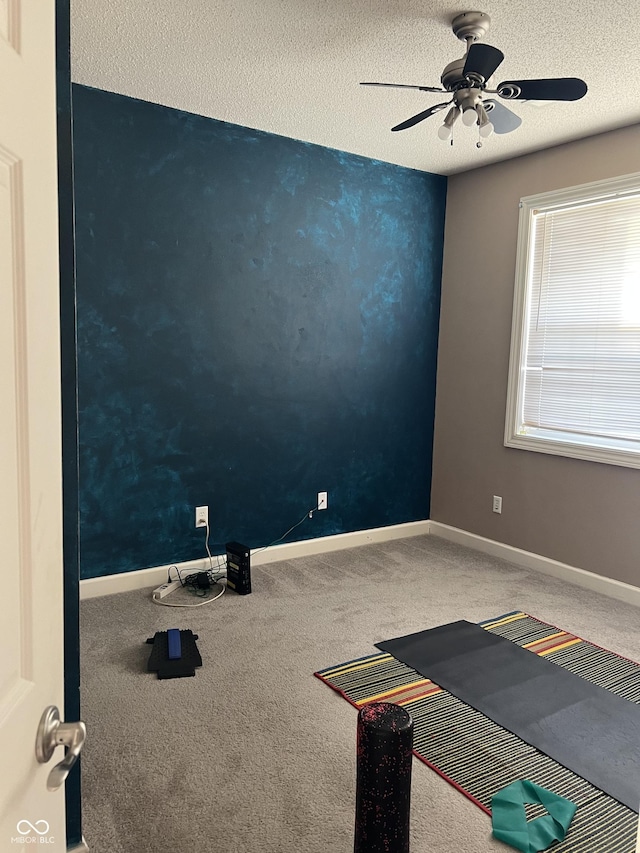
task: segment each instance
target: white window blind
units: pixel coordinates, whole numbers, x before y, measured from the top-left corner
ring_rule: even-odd
[[[526,239],[528,246],[519,248],[520,300],[517,330],[514,314],[514,332],[519,346],[512,348],[512,359],[519,363],[511,369],[506,443],[561,454],[563,444],[615,452],[610,459],[601,453],[566,452],[571,455],[640,466],[640,175],[608,195],[600,181],[595,192],[577,187],[574,198],[566,191],[545,201],[538,196],[525,206],[526,228],[521,227],[520,239]],[[527,444],[526,440],[553,445],[552,449]]]

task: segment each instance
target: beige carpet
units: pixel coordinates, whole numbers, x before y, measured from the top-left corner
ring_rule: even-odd
[[[89,731],[83,757],[84,833],[91,853],[350,853],[353,849],[356,711],[313,676],[314,670],[370,653],[374,642],[460,619],[477,621],[518,608],[635,660],[640,660],[640,610],[433,537],[423,536],[253,568],[253,594],[244,598],[227,593],[217,602],[190,611],[153,605],[146,590],[84,601],[81,606],[82,714]],[[492,838],[489,817],[422,763],[414,759],[411,822],[412,849],[415,853],[510,850]],[[145,638],[173,626],[197,632],[204,665],[193,678],[160,681],[145,671],[150,649]]]

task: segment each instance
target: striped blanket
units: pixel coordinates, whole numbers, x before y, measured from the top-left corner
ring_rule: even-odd
[[[389,654],[380,652],[314,673],[358,709],[371,701],[389,701],[405,707],[414,719],[414,754],[489,814],[492,795],[517,779],[526,778],[576,803],[578,809],[564,841],[554,847],[554,853],[634,853],[638,820],[635,813],[461,701]],[[479,623],[487,630],[504,637],[633,702],[640,703],[640,665],[519,611]]]

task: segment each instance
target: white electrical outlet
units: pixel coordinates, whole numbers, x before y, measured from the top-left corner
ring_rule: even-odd
[[[317,492],[317,510],[323,510],[327,509],[328,503],[328,491]]]
[[[493,512],[496,513],[501,514],[502,510],[502,497],[494,495],[493,498]]]
[[[208,526],[208,506],[202,506],[196,507],[195,514],[195,524],[196,528]]]

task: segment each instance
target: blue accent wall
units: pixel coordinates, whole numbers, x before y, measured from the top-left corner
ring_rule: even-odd
[[[447,179],[81,86],[74,86],[74,119],[80,464],[81,572],[85,578],[203,557],[204,533],[194,529],[194,506],[209,505],[212,550],[219,552],[230,538],[256,548],[274,541],[314,506],[317,490],[329,492],[329,509],[303,521],[287,541],[414,521],[429,517],[436,361],[446,186]]]

